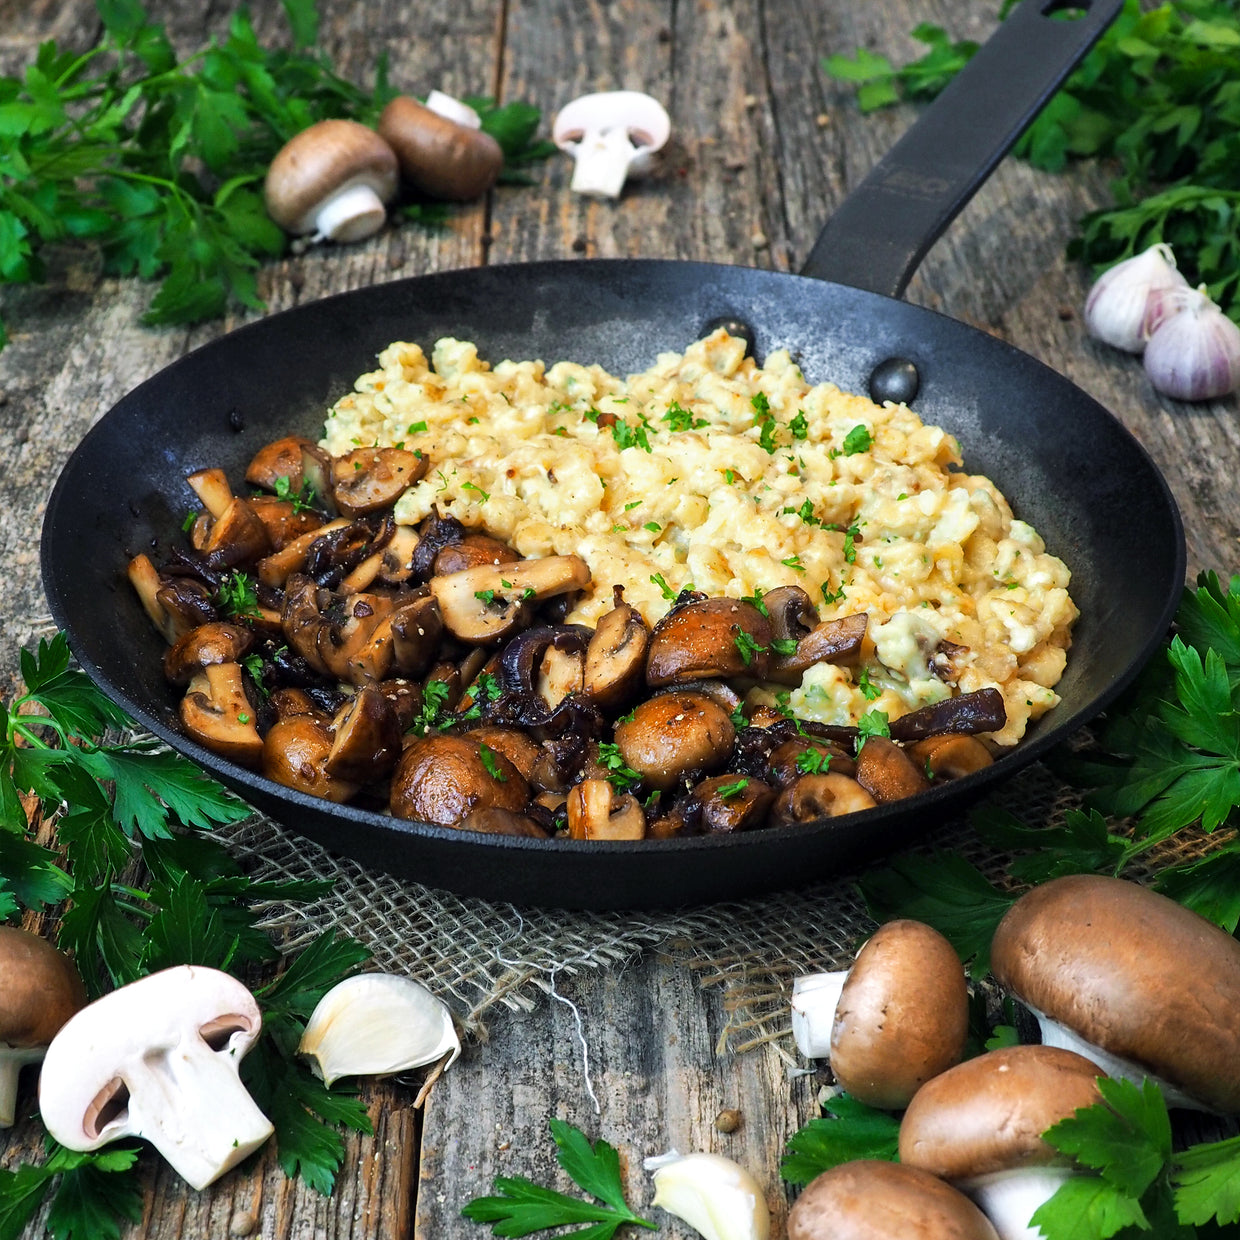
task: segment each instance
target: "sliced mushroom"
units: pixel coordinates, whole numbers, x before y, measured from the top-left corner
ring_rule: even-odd
[[[175,643],[195,628],[214,619],[216,614],[209,590],[201,583],[189,578],[163,578],[148,556],[140,553],[130,561],[127,568],[127,575],[152,623],[169,644]]]
[[[623,705],[639,693],[644,680],[646,657],[650,639],[649,629],[638,611],[622,600],[622,587],[615,587],[614,607],[600,618],[586,650],[583,689],[589,699],[604,710],[613,710]]]
[[[915,795],[929,788],[929,782],[915,761],[898,745],[886,737],[870,736],[865,742],[857,756],[856,780],[880,804]]]
[[[266,527],[249,501],[237,496],[230,503],[223,513],[212,521],[196,523],[195,536],[201,531],[203,536],[195,541],[195,546],[213,566],[233,568],[265,556],[273,549]]]
[[[179,708],[183,726],[190,737],[215,753],[240,765],[257,769],[261,764],[263,743],[256,726],[255,711],[246,695],[242,667],[237,662],[207,665],[192,680]]]
[[[778,654],[770,660],[769,679],[778,683],[799,685],[804,674],[810,667],[826,662],[847,665],[856,664],[864,640],[868,623],[868,613],[859,613],[821,622],[797,640],[796,650],[789,655]]]
[[[245,474],[245,482],[276,493],[282,478],[293,491],[300,491],[303,483],[303,449],[315,447],[312,441],[302,436],[287,436],[264,446],[252,457]]]
[[[330,723],[317,713],[292,715],[276,722],[268,731],[262,742],[262,772],[269,779],[298,791],[339,803],[350,800],[358,790],[358,784],[330,774],[325,767],[334,746]]]
[[[529,787],[515,766],[504,756],[468,735],[438,734],[417,739],[406,748],[391,778],[390,808],[395,817],[458,828],[469,815],[477,810],[496,807],[514,812],[523,811],[529,799]]]
[[[472,811],[460,824],[460,829],[490,834],[496,834],[532,838],[549,838],[550,833],[530,816],[494,806]]]
[[[573,100],[558,113],[553,124],[553,142],[575,159],[575,168],[570,187],[574,192],[601,197],[619,197],[627,177],[643,175],[651,166],[654,156],[665,144],[670,134],[670,120],[664,107],[651,96],[636,91],[608,91],[588,94]]]
[[[272,547],[276,552],[308,533],[319,530],[324,524],[321,514],[313,510],[297,506],[293,502],[270,496],[256,495],[246,501],[262,523]]]
[[[166,678],[173,684],[185,687],[200,669],[212,664],[240,663],[253,647],[255,641],[253,631],[245,626],[223,622],[213,622],[194,629],[181,638],[166,652],[163,665]]]
[[[404,675],[417,676],[425,672],[435,659],[443,631],[443,623],[437,600],[429,592],[400,605],[393,611],[390,621],[392,640],[392,668]]]
[[[268,586],[278,589],[284,586],[291,575],[304,572],[313,546],[319,540],[346,528],[351,524],[347,518],[338,518],[299,536],[258,561],[255,570],[259,581]]]
[[[638,773],[649,787],[663,791],[671,790],[681,780],[717,771],[728,764],[735,738],[735,729],[726,711],[711,698],[699,692],[672,691],[657,696],[639,704],[628,718],[619,722],[615,730],[615,741],[626,764]]]
[[[380,579],[389,584],[402,584],[408,582],[413,575],[413,560],[421,538],[414,527],[405,525],[397,525],[387,545],[383,548],[378,575]]]
[[[334,739],[323,769],[328,775],[358,784],[382,778],[393,768],[401,752],[401,731],[396,711],[385,695],[373,686],[363,686],[339,711],[333,723]]]
[[[766,679],[772,631],[770,622],[751,601],[727,598],[702,598],[674,608],[657,623],[650,639],[646,670],[646,683],[654,687],[710,678],[750,677],[757,680]]]
[[[993,763],[993,758],[989,750],[977,737],[954,733],[949,733],[924,739],[908,746],[906,751],[911,759],[930,776],[939,779],[955,779],[985,768]]]
[[[301,470],[302,486],[308,486],[314,494],[316,506],[331,515],[336,515],[332,474],[332,459],[325,449],[307,441],[301,447]]]
[[[805,774],[832,772],[855,778],[856,761],[839,746],[830,741],[810,736],[804,736],[785,741],[772,751],[768,760],[768,767],[771,778],[780,788],[785,788]]]
[[[201,501],[209,514],[216,519],[221,518],[234,498],[232,489],[224,470],[216,468],[195,471],[187,476],[186,481]]]
[[[819,818],[836,817],[876,807],[877,802],[856,780],[841,774],[806,774],[787,788],[777,797],[772,813],[772,824],[777,825],[788,825],[808,822]]]
[[[764,825],[768,811],[775,797],[775,790],[758,779],[736,774],[726,774],[703,781],[694,788],[692,796],[700,805],[701,826],[708,833],[735,833]]]
[[[590,580],[589,568],[579,556],[569,555],[526,560],[510,565],[485,565],[431,579],[430,588],[438,602],[445,627],[460,640],[477,645],[490,644],[506,637],[517,630],[534,602],[584,587]]]
[[[1006,709],[1001,692],[993,687],[952,697],[917,709],[893,721],[890,727],[891,739],[904,743],[915,741],[933,735],[951,732],[973,734],[997,731],[1006,724]]]
[[[434,575],[444,575],[488,564],[495,565],[518,562],[520,558],[517,553],[505,544],[486,535],[474,533],[444,547],[434,559]]]
[[[608,780],[588,779],[580,782],[569,791],[567,802],[567,813],[570,837],[581,840],[639,840],[645,836],[646,822],[644,812],[639,802],[630,794],[618,794]]]
[[[340,513],[355,517],[369,514],[391,506],[408,487],[423,477],[429,465],[429,458],[409,450],[392,447],[382,448],[360,448],[332,461],[333,496]]]

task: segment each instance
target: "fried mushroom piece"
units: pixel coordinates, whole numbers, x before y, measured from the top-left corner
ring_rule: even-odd
[[[763,782],[751,777],[726,774],[708,779],[697,785],[691,795],[699,808],[701,829],[709,834],[732,833],[758,828],[765,824],[768,811],[775,798],[775,790]]]
[[[180,707],[180,717],[186,732],[191,738],[222,757],[246,767],[257,768],[261,765],[263,743],[256,726],[256,713],[246,694],[242,667],[239,663],[228,662],[208,665],[192,678]]]
[[[279,719],[268,731],[262,742],[262,772],[266,777],[291,789],[339,803],[350,800],[358,791],[358,784],[333,774],[326,769],[333,746],[333,737],[329,721],[320,711],[310,714],[295,714]]]
[[[625,763],[639,774],[648,787],[662,791],[670,790],[682,780],[717,771],[728,764],[735,739],[735,729],[726,711],[712,697],[700,692],[668,691],[642,702],[615,728],[615,742]]]
[[[421,479],[429,466],[429,457],[402,448],[360,448],[332,461],[333,498],[340,512],[349,516],[366,515],[391,506],[410,485]]]
[[[857,781],[844,775],[829,772],[825,774],[809,774],[803,776],[784,790],[776,799],[772,813],[772,825],[789,825],[808,822],[820,818],[835,817],[876,807],[877,802]]]
[[[476,810],[497,808],[520,813],[529,801],[530,788],[515,766],[504,756],[468,734],[461,736],[441,734],[424,736],[412,742],[403,753],[391,778],[390,807],[394,817],[457,828]]]
[[[993,763],[993,757],[983,742],[976,737],[957,733],[947,733],[915,742],[907,747],[906,752],[919,768],[935,779],[955,779],[982,769]]]
[[[682,684],[690,680],[742,677],[764,680],[769,667],[772,632],[770,621],[751,601],[729,598],[696,598],[684,605],[674,607],[656,625],[651,635],[646,668],[646,683],[652,687]]]
[[[916,763],[899,745],[884,736],[869,736],[857,756],[856,780],[879,804],[910,797],[929,788],[929,782]]]
[[[328,775],[357,784],[362,784],[384,777],[395,764],[401,752],[401,731],[396,708],[377,687],[363,686],[338,712],[333,722],[334,740],[323,768]]]
[[[628,793],[618,794],[610,782],[605,779],[585,779],[569,790],[567,801],[567,816],[570,838],[582,840],[640,840],[646,835],[646,818],[642,807],[635,797]]]

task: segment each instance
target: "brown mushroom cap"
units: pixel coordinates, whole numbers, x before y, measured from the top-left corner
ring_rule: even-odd
[[[1198,914],[1164,896],[1125,880],[1095,875],[1075,875],[1052,880],[1021,896],[1001,921],[992,940],[991,965],[997,980],[1039,1014],[1066,1026],[1085,1041],[1162,1078],[1208,1108],[1227,1114],[1240,1113],[1240,942]]]
[[[795,1202],[788,1217],[787,1240],[999,1240],[996,1231],[980,1210],[959,1191],[924,1171],[898,1163],[875,1160],[859,1160],[840,1164],[815,1178]]]
[[[649,787],[665,791],[670,789],[685,775],[717,771],[727,765],[735,739],[735,729],[726,711],[710,697],[701,692],[675,692],[661,694],[637,705],[629,718],[619,723],[615,730],[615,741],[626,764],[638,773]]]
[[[759,680],[764,679],[769,662],[772,631],[770,622],[751,601],[729,598],[707,598],[696,600],[669,612],[656,625],[651,636],[647,657],[646,680],[651,687],[678,684],[698,679],[748,676]]]
[[[925,1083],[959,1062],[964,1054],[968,1029],[968,1001],[965,973],[955,949],[942,934],[920,922],[902,918],[885,924],[863,945],[842,987],[831,1035],[830,1062],[838,1083],[850,1094],[871,1107],[902,1109]]]
[[[464,736],[442,735],[427,736],[414,741],[404,752],[392,776],[390,800],[391,812],[397,817],[453,827],[460,826],[469,815],[477,810],[495,807],[520,813],[529,801],[529,786],[514,765],[498,751],[487,749],[487,762],[483,758],[480,741],[468,734]]]
[[[264,197],[270,217],[286,231],[300,235],[316,231],[318,210],[329,200],[351,185],[368,184],[382,203],[394,198],[397,186],[397,158],[389,145],[374,131],[355,121],[331,119],[316,123],[293,138],[278,152],[269,167],[264,186]],[[339,237],[348,241],[366,233]]]
[[[211,664],[239,663],[254,645],[254,632],[246,626],[218,621],[197,627],[178,640],[165,654],[163,667],[166,678],[174,684],[185,688],[201,668]]]
[[[884,736],[872,736],[867,738],[857,756],[855,776],[859,784],[881,804],[915,795],[929,787],[929,780],[903,749],[894,742]]]
[[[782,790],[776,800],[772,813],[773,823],[779,825],[807,822],[820,818],[840,816],[876,807],[877,802],[855,779],[841,773],[829,771],[824,774],[805,774]]]
[[[61,1026],[87,1003],[83,981],[71,960],[41,937],[10,926],[0,926],[0,1043],[22,1048],[48,1045]]]
[[[358,791],[358,784],[328,773],[326,765],[332,749],[334,739],[329,725],[318,714],[296,714],[279,719],[268,731],[262,741],[262,773],[268,778],[289,788],[339,803],[349,801]]]
[[[492,136],[443,116],[408,96],[397,96],[386,105],[378,121],[377,132],[394,151],[404,178],[417,188],[436,197],[464,201],[478,197],[494,185],[503,167],[503,150]]]
[[[1054,1124],[1100,1101],[1097,1066],[1075,1052],[1043,1045],[1023,1045],[992,1051],[961,1063],[928,1081],[914,1096],[902,1120],[899,1137],[900,1162],[955,1182],[1017,1168],[1048,1165],[1061,1157],[1041,1136]]]

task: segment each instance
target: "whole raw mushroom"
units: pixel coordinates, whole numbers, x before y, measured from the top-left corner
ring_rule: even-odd
[[[72,962],[43,938],[14,927],[2,926],[0,930],[0,1129],[13,1126],[20,1068],[43,1059],[47,1048],[60,1028],[87,1002],[83,982]]]
[[[89,1151],[128,1136],[147,1139],[194,1189],[202,1189],[262,1145],[275,1130],[239,1081],[240,1062],[258,1039],[262,1018],[253,996],[239,981],[216,969],[185,965],[163,970],[117,989],[78,1012],[63,1026],[48,1049],[39,1087],[40,1112],[50,1135],[70,1150]]]
[[[852,1096],[872,1107],[902,1109],[926,1081],[959,1063],[964,1054],[968,1025],[968,1001],[964,970],[952,945],[933,928],[907,918],[886,923],[862,946],[850,970],[798,977],[793,984],[792,1019],[794,1036],[801,1052],[810,1058],[828,1056],[838,1084]]]
[[[429,195],[456,201],[468,201],[484,194],[496,183],[505,161],[499,142],[469,121],[477,121],[476,113],[449,97],[433,91],[425,105],[408,96],[397,96],[385,106],[378,123],[378,133],[395,152],[403,179]]]
[[[1038,1016],[1044,1044],[1067,1047],[1092,1060],[1105,1074],[1140,1083],[1146,1075],[1158,1081],[1170,1104],[1232,1115],[1240,1112],[1240,942],[1195,912],[1162,895],[1125,880],[1095,875],[1073,875],[1050,881],[1024,894],[1003,917],[992,940],[991,961],[994,977]]]
[[[334,119],[317,122],[291,139],[276,155],[268,170],[264,187],[265,202],[271,218],[287,232],[312,240],[355,241],[371,235],[381,228],[386,218],[385,204],[394,198],[397,188],[397,157],[390,147],[376,132],[355,121]]]

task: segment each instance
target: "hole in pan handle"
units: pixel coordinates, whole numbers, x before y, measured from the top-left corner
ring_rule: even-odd
[[[1024,0],[835,212],[814,245],[801,274],[899,298],[922,258],[1121,10],[1123,0]]]

